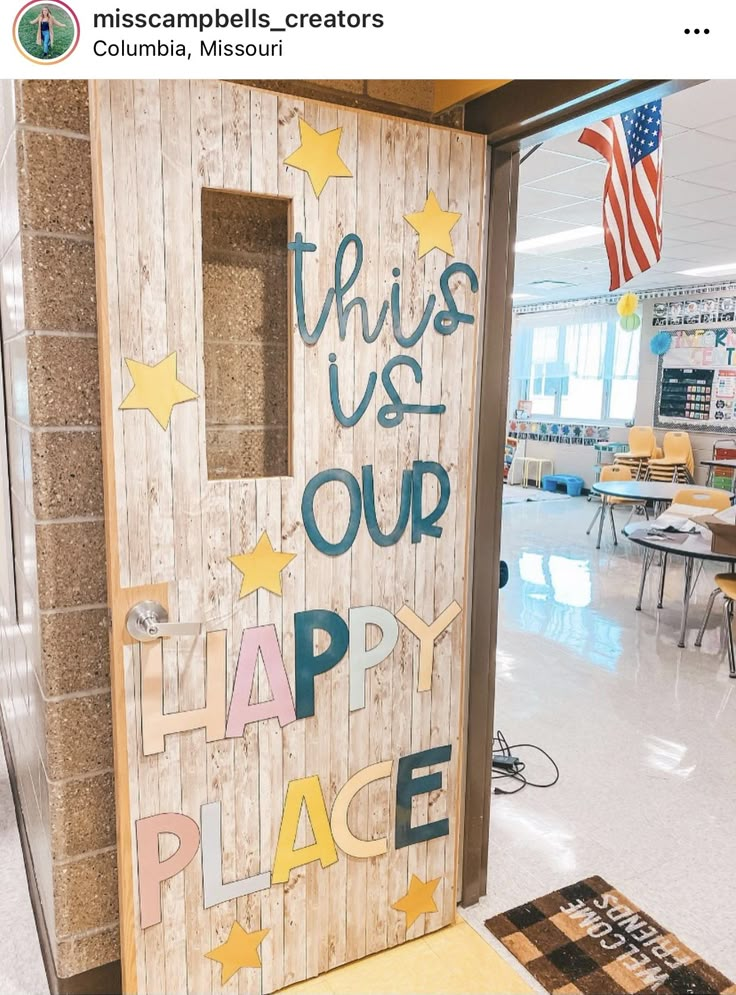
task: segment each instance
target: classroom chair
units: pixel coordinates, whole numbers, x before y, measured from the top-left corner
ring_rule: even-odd
[[[655,481],[667,481],[675,483],[694,483],[694,459],[689,435],[685,432],[673,431],[665,434],[663,442],[663,457],[650,459],[646,471],[645,479]]]
[[[676,505],[700,508],[701,513],[716,513],[727,509],[731,504],[732,493],[716,488],[705,488],[697,490],[684,490],[677,493],[674,498],[671,507]],[[695,641],[696,648],[701,646],[704,633],[712,611],[715,600],[723,591],[716,576],[717,587],[711,592],[702,623]],[[727,576],[734,578],[732,574],[722,575]]]
[[[633,473],[633,479],[640,479],[645,472],[651,458],[655,456],[657,451],[655,434],[652,427],[634,426],[630,429],[628,438],[629,450],[616,455],[614,463],[628,467]]]
[[[613,505],[629,505],[633,514],[634,508],[642,503],[641,499],[633,499],[618,497],[607,497],[604,504],[602,500],[585,534],[589,536],[600,516],[607,508],[614,544],[617,544],[617,536],[613,511]],[[619,481],[624,482],[633,480],[631,468],[622,466],[615,464],[602,467],[599,482],[606,482]]]
[[[724,623],[726,627],[727,645],[729,665],[729,678],[736,678],[736,661],[734,653],[733,631],[732,627],[733,623],[734,603],[736,599],[736,574],[732,573],[716,574],[715,581],[718,586],[717,590],[723,594],[725,606],[724,615]]]

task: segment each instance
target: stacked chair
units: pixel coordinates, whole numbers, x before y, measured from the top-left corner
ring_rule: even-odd
[[[694,483],[694,459],[689,435],[685,432],[673,431],[665,434],[663,442],[664,455],[660,458],[651,458],[648,462],[645,474],[645,480],[690,484]]]
[[[628,440],[630,450],[616,455],[614,464],[629,468],[633,479],[638,480],[644,478],[651,459],[658,455],[653,427],[634,426],[630,429]]]

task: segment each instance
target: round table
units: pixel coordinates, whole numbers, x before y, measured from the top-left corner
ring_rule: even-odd
[[[656,553],[664,553],[664,559],[660,578],[658,608],[662,607],[666,566],[666,558],[671,555],[681,556],[684,560],[684,583],[680,635],[677,647],[684,648],[689,602],[694,586],[692,578],[695,561],[712,561],[727,563],[732,572],[736,567],[736,556],[712,551],[710,537],[706,537],[699,533],[688,535],[684,541],[679,542],[681,534],[673,533],[673,538],[669,538],[665,535],[654,536],[646,534],[651,527],[637,523],[626,526],[623,531],[627,538],[644,548],[644,555],[636,610],[640,612],[647,573]],[[699,647],[718,588],[711,595],[708,605],[695,645]]]
[[[601,481],[593,485],[591,490],[602,497],[603,506],[601,510],[596,547],[600,549],[604,521],[607,502],[607,498],[623,498],[628,500],[651,501],[657,506],[662,506],[671,503],[676,495],[683,490],[703,490],[701,486],[638,480],[629,481]],[[614,545],[617,541],[614,527]]]

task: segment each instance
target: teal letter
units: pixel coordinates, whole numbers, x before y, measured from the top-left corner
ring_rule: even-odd
[[[394,545],[400,538],[404,532],[409,519],[412,497],[412,471],[404,470],[402,474],[400,505],[397,523],[390,533],[384,534],[377,523],[373,466],[367,465],[362,468],[363,501],[365,512],[366,524],[371,538],[376,545],[383,547]]]
[[[419,543],[423,535],[438,538],[442,535],[442,528],[434,524],[444,513],[448,505],[450,494],[450,481],[446,470],[438,463],[434,461],[415,461],[413,465],[412,526],[412,543]],[[433,474],[438,480],[440,487],[440,492],[437,504],[433,510],[426,517],[422,515],[423,477],[428,474]]]
[[[468,264],[456,262],[446,267],[440,278],[440,286],[442,294],[448,309],[438,312],[434,320],[434,327],[437,332],[444,335],[452,335],[460,323],[473,324],[475,319],[472,315],[459,311],[455,302],[452,290],[449,286],[449,280],[456,273],[462,273],[468,277],[471,291],[476,294],[478,287],[478,280],[474,271]]]
[[[297,318],[300,335],[303,341],[309,345],[315,344],[319,339],[324,328],[335,294],[334,288],[330,288],[326,294],[321,313],[313,334],[308,331],[306,319],[304,296],[303,267],[303,253],[316,251],[316,244],[304,242],[302,234],[297,231],[294,242],[287,243],[287,249],[294,252],[295,262],[295,297]]]
[[[317,550],[331,556],[339,556],[349,550],[355,539],[361,518],[361,500],[360,487],[354,476],[347,470],[337,468],[318,472],[307,484],[303,494],[301,509],[304,526],[310,540]],[[317,525],[314,512],[314,502],[317,492],[322,485],[332,481],[343,483],[347,488],[350,500],[350,515],[344,536],[339,542],[333,543],[324,538]]]
[[[314,715],[314,679],[316,675],[324,673],[333,668],[344,657],[349,645],[349,628],[339,615],[329,610],[317,609],[294,613],[295,639],[295,683],[296,715],[299,719]],[[330,637],[330,645],[321,653],[315,655],[314,644],[314,634],[317,629],[327,632]]]
[[[442,774],[438,772],[415,778],[412,776],[415,769],[449,762],[451,757],[451,746],[447,745],[418,752],[399,759],[397,775],[395,829],[395,849],[399,849],[417,843],[449,835],[449,819],[444,819],[416,827],[411,826],[412,800],[414,796],[442,789]]]

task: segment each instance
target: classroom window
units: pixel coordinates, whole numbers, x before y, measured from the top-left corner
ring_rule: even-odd
[[[289,200],[224,190],[204,189],[202,193],[202,251],[206,438],[208,478],[213,480],[287,476],[289,472],[290,371],[287,243],[289,239]]]
[[[541,321],[538,325],[528,323],[515,331],[512,385],[512,404],[519,399],[532,400],[532,417],[545,417],[585,421],[630,421],[634,416],[637,390],[640,332],[626,332],[613,320],[582,321],[553,324]]]

